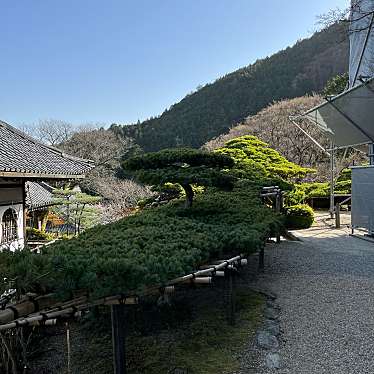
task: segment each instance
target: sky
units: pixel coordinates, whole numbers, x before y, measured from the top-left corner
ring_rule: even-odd
[[[337,7],[345,8],[348,2],[344,0],[301,0],[180,0],[22,0],[12,1],[0,0],[1,27],[0,32],[0,119],[19,127],[52,118],[74,123],[127,124],[158,115],[200,85],[211,82],[226,74],[295,43],[299,39],[311,36],[312,32],[317,29],[315,17]]]

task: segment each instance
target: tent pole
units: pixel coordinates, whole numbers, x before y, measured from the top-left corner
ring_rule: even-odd
[[[334,159],[335,153],[334,146],[331,141],[330,163],[330,216],[332,220],[334,217],[335,204],[334,203],[334,186],[335,182],[334,173]]]
[[[306,131],[294,120],[290,117],[289,118],[290,122],[292,123],[303,133],[319,148],[326,154],[329,156],[330,156],[329,152],[315,139]]]

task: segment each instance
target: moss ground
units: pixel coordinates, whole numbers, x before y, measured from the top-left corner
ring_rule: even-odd
[[[233,327],[227,324],[224,311],[216,304],[205,306],[194,319],[183,324],[174,332],[173,337],[160,335],[156,337],[148,337],[134,338],[134,347],[144,347],[142,352],[130,348],[131,372],[135,374],[146,373],[152,374],[173,372],[174,368],[188,369],[188,373],[211,374],[229,374],[239,369],[239,363],[237,355],[245,347],[245,343],[249,341],[261,320],[261,313],[263,301],[262,297],[246,290],[239,289],[237,296],[237,324]]]
[[[244,285],[238,285],[236,289],[236,326],[229,326],[226,321],[224,301],[222,297],[223,287],[185,291],[182,300],[177,300],[174,307],[164,307],[155,314],[154,310],[144,312],[140,319],[138,314],[136,324],[142,327],[131,332],[127,340],[128,373],[133,374],[149,374],[174,373],[178,367],[191,374],[228,374],[237,371],[241,365],[238,356],[253,337],[258,326],[261,322],[264,300],[262,296],[251,291]],[[108,321],[105,317],[101,324],[96,318],[95,322],[73,324],[71,328],[72,362],[72,373],[87,374],[97,373],[101,374],[112,373],[112,345]],[[52,348],[44,359],[40,358],[32,363],[33,369],[32,373],[66,373],[66,344],[63,333],[53,337],[49,336],[46,342]]]

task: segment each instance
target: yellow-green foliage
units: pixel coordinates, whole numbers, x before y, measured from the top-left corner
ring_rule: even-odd
[[[51,240],[54,238],[53,235],[49,234],[35,228],[28,227],[26,230],[26,236],[28,241],[38,241],[42,240],[45,241]]]
[[[263,179],[268,178],[272,179],[279,178],[283,180],[290,181],[305,177],[307,174],[315,172],[313,169],[305,168],[289,161],[276,151],[268,146],[269,145],[254,136],[246,135],[227,141],[225,146],[216,150],[216,153],[227,155],[234,159],[235,163],[234,172],[237,176],[244,178],[255,179],[261,178]]]
[[[285,197],[285,201],[287,205],[290,205],[304,203],[307,199],[314,198],[325,198],[329,197],[330,193],[330,183],[326,182],[315,182],[313,183],[305,183],[295,184],[293,190],[288,192]],[[335,184],[334,193],[337,194],[347,195],[351,193],[351,169],[344,169]]]
[[[304,204],[299,204],[291,206],[286,209],[286,227],[293,229],[307,229],[313,224],[314,220],[314,212],[312,208],[308,205]]]
[[[325,96],[334,96],[339,94],[343,92],[346,88],[349,82],[349,76],[347,72],[346,73],[340,74],[336,76],[335,76],[328,81],[322,93]]]

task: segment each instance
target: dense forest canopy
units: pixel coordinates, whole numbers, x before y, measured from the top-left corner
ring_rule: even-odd
[[[195,147],[200,147],[207,141],[228,131],[232,126],[245,118],[258,112],[272,102],[284,99],[297,97],[314,92],[321,92],[328,80],[332,77],[347,71],[348,61],[348,42],[345,31],[345,26],[341,24],[336,24],[320,32],[315,33],[311,38],[299,41],[295,45],[246,67],[229,74],[187,96],[180,102],[174,105],[164,112],[161,116],[147,120],[141,123],[127,126],[112,125],[111,129],[124,137],[131,137],[145,151],[155,151],[165,148],[184,146]]]

